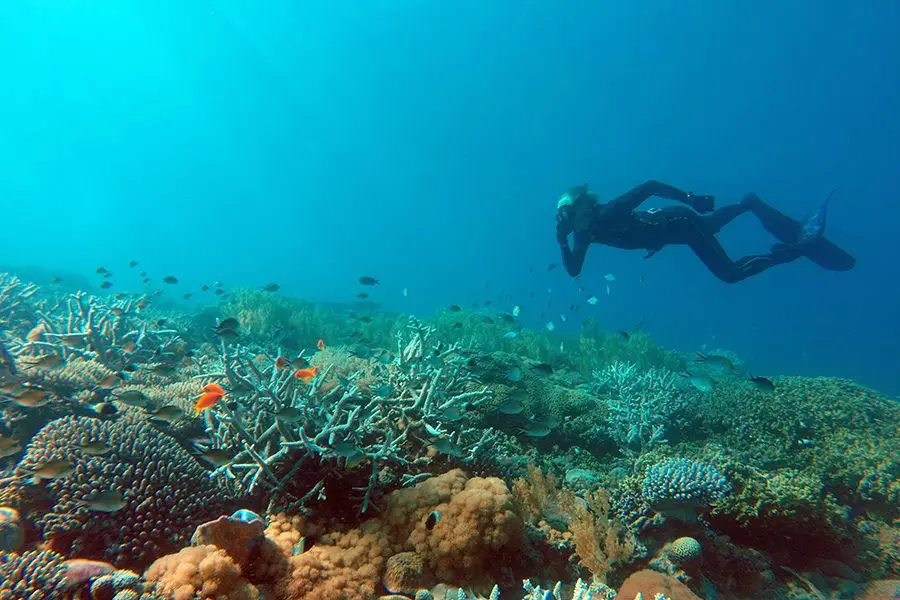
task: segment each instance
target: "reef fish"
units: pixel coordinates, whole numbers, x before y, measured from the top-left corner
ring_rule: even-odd
[[[0,436],[0,459],[6,458],[14,455],[23,450],[21,444],[17,439]]]
[[[696,353],[695,362],[707,364],[718,368],[725,371],[732,371],[734,367],[733,363],[726,357],[721,355]]]
[[[764,393],[773,393],[775,389],[774,384],[769,378],[752,376],[747,379],[756,389]]]
[[[167,284],[177,284],[179,280],[175,277],[171,275],[163,277],[162,281]]]
[[[89,441],[78,445],[78,447],[81,451],[90,456],[104,456],[108,454],[112,451],[112,447],[101,441]]]
[[[91,510],[99,512],[111,513],[116,512],[125,507],[127,503],[118,491],[112,490],[97,493],[83,500],[82,504]]]
[[[305,383],[309,383],[312,379],[316,377],[318,373],[318,368],[314,366],[313,367],[305,368],[296,370],[293,375],[294,378]]]
[[[202,388],[203,394],[198,398],[194,407],[195,415],[198,415],[204,411],[214,406],[219,400],[225,396],[225,391],[218,383],[210,383]]]
[[[262,291],[272,293],[279,291],[280,287],[280,285],[274,282],[272,282],[262,287]]]
[[[360,284],[368,286],[374,286],[379,284],[379,280],[377,278],[370,276],[361,276],[358,280]]]
[[[441,519],[441,513],[438,511],[431,511],[426,518],[424,523],[427,530],[432,530],[435,526]]]
[[[75,469],[74,465],[69,459],[58,459],[49,461],[35,468],[28,471],[33,477],[32,481],[37,484],[42,480],[52,480],[64,478],[72,474]]]

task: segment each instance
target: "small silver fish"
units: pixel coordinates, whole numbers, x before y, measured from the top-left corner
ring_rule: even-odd
[[[233,456],[230,451],[222,449],[211,449],[202,452],[200,456],[215,467],[220,467],[228,463],[232,460]]]
[[[338,457],[349,458],[362,454],[361,450],[355,444],[348,442],[339,442],[331,446],[332,449]]]

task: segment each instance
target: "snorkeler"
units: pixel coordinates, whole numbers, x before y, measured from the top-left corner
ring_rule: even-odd
[[[801,222],[786,216],[764,202],[755,194],[747,194],[740,203],[714,210],[714,197],[686,192],[660,182],[650,180],[605,204],[599,202],[595,193],[591,192],[586,184],[572,188],[560,198],[557,207],[557,239],[561,249],[565,268],[572,277],[579,276],[590,243],[597,243],[623,249],[643,249],[648,251],[646,258],[650,258],[667,245],[687,245],[716,277],[727,283],[734,283],[760,273],[773,266],[787,263],[805,256],[827,270],[844,271],[852,269],[856,263],[854,258],[823,237],[828,200],[814,213]],[[753,213],[767,230],[779,240],[768,254],[747,256],[732,262],[715,235],[735,218],[748,211]],[[685,205],[642,211],[637,210],[642,203],[654,196],[678,201]],[[568,235],[574,233],[574,245],[570,249]]]

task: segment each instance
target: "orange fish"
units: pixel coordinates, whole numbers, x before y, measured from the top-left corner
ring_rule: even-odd
[[[309,383],[313,378],[317,376],[318,371],[318,367],[309,367],[311,368],[298,369],[293,375],[295,379],[302,381],[305,383]]]
[[[224,390],[218,383],[212,383],[203,387],[202,389],[204,393],[199,397],[194,408],[196,416],[204,411],[214,406],[225,394]]]
[[[275,363],[276,368],[284,369],[289,367],[289,363],[288,359],[284,356],[277,356]]]
[[[326,347],[323,340],[321,339],[319,339],[317,343],[317,346],[318,350],[322,351],[325,350]]]

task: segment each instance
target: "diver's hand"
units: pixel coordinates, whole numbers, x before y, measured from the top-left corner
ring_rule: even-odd
[[[711,195],[697,195],[692,193],[688,193],[688,198],[694,210],[700,213],[707,213],[712,212],[715,208],[715,197]]]

